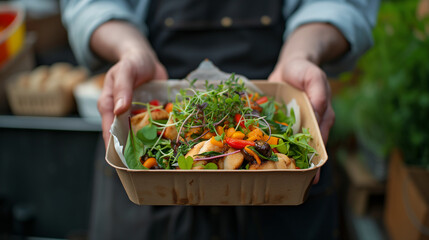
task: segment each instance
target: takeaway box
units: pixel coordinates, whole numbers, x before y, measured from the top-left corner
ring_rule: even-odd
[[[134,203],[140,205],[298,205],[304,202],[312,185],[313,180],[318,169],[327,161],[328,157],[312,107],[306,95],[302,92],[285,83],[275,83],[262,80],[253,80],[250,84],[255,86],[268,96],[274,96],[278,102],[282,100],[287,103],[295,99],[300,109],[301,121],[301,127],[308,128],[312,138],[310,144],[318,152],[312,159],[312,167],[307,169],[282,170],[278,169],[270,170],[138,170],[128,169],[124,163],[122,152],[126,142],[129,129],[128,124],[129,111],[115,118],[111,129],[112,135],[109,142],[106,155],[106,162],[115,169],[130,200]],[[168,101],[174,98],[175,94],[179,89],[188,87],[188,81],[154,81],[136,89],[134,95],[134,101],[148,102],[153,99]]]

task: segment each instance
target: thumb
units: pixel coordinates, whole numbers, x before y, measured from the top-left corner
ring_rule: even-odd
[[[153,79],[158,80],[167,80],[168,78],[168,74],[165,67],[160,63],[156,63],[155,66],[155,73]]]
[[[269,75],[268,80],[270,82],[282,82],[282,78],[283,76],[280,68],[276,67],[278,68],[275,68],[271,74]]]
[[[304,90],[306,93],[314,110],[317,119],[319,123],[320,123],[325,114],[326,110],[327,110],[330,93],[329,87],[326,79],[326,75],[321,71],[318,73],[316,73],[316,76],[310,76],[306,77],[304,86]]]
[[[131,69],[125,66],[123,66],[116,71],[116,76],[112,76],[116,78],[113,85],[114,115],[118,115],[124,112],[129,108],[131,104],[132,98],[133,85],[134,79],[131,73]]]

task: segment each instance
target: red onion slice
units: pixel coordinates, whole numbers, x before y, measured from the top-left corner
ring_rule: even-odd
[[[189,140],[191,141],[195,141],[206,135],[209,131],[210,130],[206,130],[206,131],[196,138],[194,139]]]
[[[240,150],[235,150],[237,151],[232,152],[219,155],[210,157],[202,158],[197,158],[193,160],[196,161],[209,160],[218,158],[223,157],[234,154],[240,152]]]

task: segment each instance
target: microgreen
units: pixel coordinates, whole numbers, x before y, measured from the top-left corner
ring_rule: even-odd
[[[220,135],[215,136],[215,140],[220,141],[222,141],[225,137],[225,132]]]
[[[229,79],[216,85],[209,81],[205,81],[205,89],[196,89],[195,84],[196,80],[189,80],[190,87],[181,89],[173,102],[173,107],[168,119],[156,120],[152,119],[152,112],[162,110],[163,106],[154,106],[147,103],[132,102],[136,104],[145,106],[149,119],[149,123],[134,134],[130,122],[130,130],[124,153],[128,166],[134,169],[143,169],[140,158],[154,157],[159,167],[165,169],[170,169],[177,165],[182,169],[192,169],[193,165],[208,169],[218,169],[216,163],[212,162],[205,165],[201,162],[196,161],[191,157],[186,155],[195,145],[202,141],[203,136],[210,133],[218,141],[223,141],[226,133],[218,134],[217,127],[234,128],[246,134],[256,125],[267,135],[275,136],[279,138],[278,144],[271,147],[288,156],[295,159],[296,165],[300,168],[309,168],[309,156],[316,151],[308,144],[311,137],[307,129],[303,129],[302,133],[294,134],[291,127],[295,122],[295,115],[292,108],[288,117],[285,103],[280,104],[270,97],[267,102],[256,105],[260,110],[252,109],[255,99],[251,100],[243,83],[233,73]],[[209,151],[197,155],[200,160],[207,159],[216,159],[218,155],[225,155],[221,152]],[[163,138],[167,127],[175,127],[178,134],[174,140]],[[250,147],[263,160],[278,161],[277,155],[272,152],[271,157],[267,157]],[[248,169],[250,164],[244,165],[240,168]]]
[[[178,158],[178,162],[180,169],[187,170],[191,169],[193,164],[193,158],[189,156],[185,158],[183,155],[180,155]]]
[[[204,167],[204,169],[209,170],[214,170],[218,169],[217,165],[214,163],[207,163]]]
[[[247,106],[245,99],[242,99],[238,93],[245,92],[245,88],[244,83],[240,83],[233,73],[227,81],[221,83],[216,86],[207,81],[205,83],[206,90],[197,90],[183,89],[179,92],[180,97],[176,98],[176,103],[177,107],[173,111],[179,125],[178,126],[182,125],[186,130],[192,126],[201,125],[208,127],[213,132],[215,132],[214,127],[223,119],[233,122],[233,117],[236,113],[243,115],[252,111],[252,109]],[[194,115],[192,115],[196,108],[197,110]],[[189,119],[185,122],[188,117]]]

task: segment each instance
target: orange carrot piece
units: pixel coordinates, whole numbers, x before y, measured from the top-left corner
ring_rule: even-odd
[[[154,166],[157,165],[156,159],[152,157],[153,158],[149,158],[144,162],[143,166],[149,169],[150,169]]]
[[[167,111],[169,113],[173,111],[173,103],[169,102],[170,103],[167,103],[165,107],[165,111]]]
[[[244,148],[246,152],[250,154],[250,155],[254,157],[258,164],[259,166],[261,163],[261,161],[259,157],[255,152],[248,148],[248,146],[247,146]]]
[[[222,147],[224,146],[222,142],[220,141],[218,141],[214,138],[216,137],[212,137],[210,140],[210,144],[211,143],[216,146],[219,147],[223,148]]]

